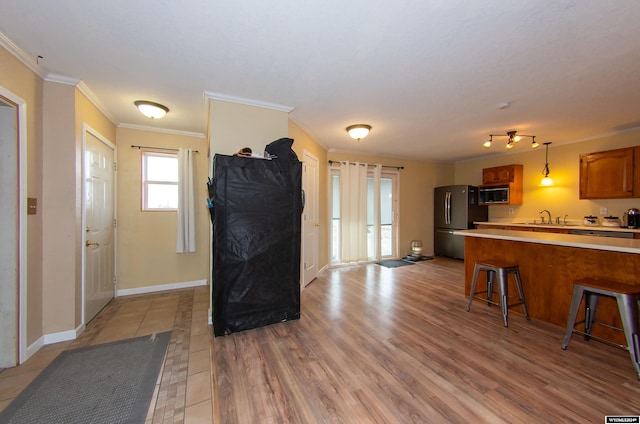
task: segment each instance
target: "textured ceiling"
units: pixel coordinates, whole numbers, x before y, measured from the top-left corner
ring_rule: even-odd
[[[640,128],[640,2],[636,0],[480,0],[387,0],[310,1],[298,0],[185,0],[85,1],[63,0],[0,0],[0,30],[3,44],[16,46],[34,64],[39,73],[57,81],[65,78],[81,80],[113,123],[204,134],[206,130],[206,93],[292,107],[290,118],[322,146],[339,151],[441,161],[452,161],[504,152],[504,138],[490,151],[481,146],[490,133],[504,134],[507,130],[536,135],[539,142],[567,143]],[[132,103],[141,98],[165,104],[172,110],[163,120],[151,121],[139,114]],[[345,126],[362,122],[373,126],[370,136],[358,144],[347,136]],[[498,108],[504,102],[512,102],[507,109]],[[521,143],[516,149],[529,149]]]

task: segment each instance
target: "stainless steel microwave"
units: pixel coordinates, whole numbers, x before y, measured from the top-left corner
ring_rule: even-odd
[[[508,185],[502,186],[483,186],[479,187],[479,204],[509,204],[509,191],[510,189]]]

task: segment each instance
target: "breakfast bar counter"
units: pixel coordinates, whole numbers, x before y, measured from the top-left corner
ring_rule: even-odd
[[[457,230],[455,234],[465,236],[465,296],[469,296],[475,261],[498,259],[519,265],[528,311],[531,318],[551,323],[564,328],[567,320],[574,281],[583,278],[598,278],[612,280],[640,288],[640,239],[624,239],[579,235],[493,229]],[[598,309],[598,320],[617,327],[621,326],[616,303],[611,299],[603,298]],[[624,338],[620,333],[597,325],[593,333],[614,340],[619,343],[624,343]],[[520,308],[515,308],[513,312],[518,313]]]

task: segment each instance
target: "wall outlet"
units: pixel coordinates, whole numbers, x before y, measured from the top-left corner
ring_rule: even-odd
[[[608,213],[608,208],[604,207],[601,207],[600,210],[600,214],[603,215],[607,215]]]
[[[514,208],[510,207],[508,210],[508,212],[510,215],[514,214]]]

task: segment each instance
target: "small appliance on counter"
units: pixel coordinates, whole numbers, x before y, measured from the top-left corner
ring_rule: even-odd
[[[610,216],[609,216],[602,218],[602,220],[601,225],[607,227],[621,227],[621,225],[620,221],[618,217]]]
[[[598,218],[595,216],[594,216],[588,215],[590,216],[585,216],[583,220],[583,225],[588,226],[598,226],[599,224]]]
[[[640,210],[636,208],[630,208],[625,213],[626,228],[640,228]]]

